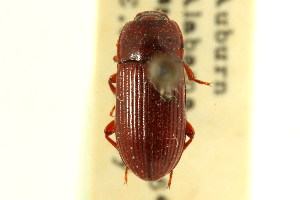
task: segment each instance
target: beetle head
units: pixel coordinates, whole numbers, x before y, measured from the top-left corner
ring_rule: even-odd
[[[142,20],[169,20],[168,16],[164,13],[159,11],[143,11],[145,12],[138,13],[134,19],[135,21]]]

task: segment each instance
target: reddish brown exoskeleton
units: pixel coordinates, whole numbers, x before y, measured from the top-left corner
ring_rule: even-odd
[[[129,169],[140,178],[147,181],[156,181],[170,172],[170,176],[168,186],[170,188],[173,170],[177,164],[183,152],[191,142],[194,136],[194,130],[190,123],[186,121],[186,97],[184,72],[184,68],[190,81],[194,81],[201,84],[210,85],[210,83],[205,82],[195,79],[193,72],[183,60],[184,51],[182,34],[176,22],[170,20],[166,14],[158,11],[148,11],[137,14],[134,20],[127,23],[122,30],[117,45],[117,56],[113,57],[118,64],[117,73],[112,75],[108,80],[110,88],[116,97],[116,104],[111,113],[115,110],[115,120],[111,121],[105,129],[105,134],[107,139],[119,152],[122,159],[126,166],[125,175],[125,182],[127,182],[127,173]],[[112,133],[116,134],[117,143],[109,137]],[[187,136],[190,138],[185,142]]]

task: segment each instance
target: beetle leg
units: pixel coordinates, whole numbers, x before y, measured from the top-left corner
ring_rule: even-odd
[[[189,139],[184,145],[183,149],[185,150],[189,145],[192,141],[194,137],[195,133],[195,132],[191,124],[187,121],[186,124],[186,128],[185,133],[187,137],[188,135]]]
[[[124,184],[127,184],[128,180],[128,171],[129,169],[126,165],[125,169],[125,173],[124,182],[125,180]]]
[[[114,117],[113,114],[115,110],[115,106],[113,106],[112,110],[110,112],[110,116],[113,117]]]
[[[116,87],[112,84],[115,83],[116,83],[117,74],[115,73],[116,74],[111,75],[108,81],[109,85],[110,88],[113,94],[115,95],[116,91]]]
[[[117,55],[113,57],[114,62],[118,62],[119,60]]]
[[[197,82],[197,83],[206,85],[211,86],[212,83],[208,82],[206,82],[196,79],[194,74],[193,72],[188,65],[184,62],[183,63],[184,67],[187,74],[189,80],[192,81]]]
[[[117,149],[118,149],[117,147],[117,143],[110,138],[109,136],[113,134],[115,131],[115,124],[113,119],[106,127],[104,131],[106,139]]]
[[[170,190],[171,183],[172,181],[173,169],[170,173],[168,184],[167,188],[168,187]]]

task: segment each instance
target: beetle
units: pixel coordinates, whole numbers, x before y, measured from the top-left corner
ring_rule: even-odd
[[[133,21],[126,23],[121,32],[117,44],[117,55],[113,58],[117,65],[117,73],[111,75],[108,81],[110,89],[116,97],[116,103],[111,112],[110,115],[115,111],[115,119],[110,122],[106,127],[104,131],[106,139],[118,150],[121,158],[126,166],[125,173],[125,183],[127,183],[127,174],[129,169],[140,178],[147,181],[154,181],[159,179],[169,173],[168,189],[170,187],[172,178],[173,170],[179,161],[183,152],[189,145],[192,141],[195,133],[193,127],[186,119],[186,94],[184,69],[189,80],[200,84],[211,85],[211,83],[206,82],[196,79],[192,71],[187,64],[183,61],[184,49],[183,37],[180,29],[176,22],[169,19],[165,13],[158,11],[146,11],[137,14]],[[116,141],[110,138],[114,132],[116,136]],[[186,136],[189,138],[186,142]]]

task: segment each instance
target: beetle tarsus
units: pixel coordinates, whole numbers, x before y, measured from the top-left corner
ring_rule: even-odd
[[[173,169],[170,173],[168,184],[167,188],[170,189],[171,183],[172,181]]]
[[[117,149],[118,149],[117,147],[117,143],[110,138],[109,136],[113,134],[115,131],[115,123],[113,119],[106,127],[104,131],[106,139]]]
[[[184,67],[187,74],[189,80],[191,81],[198,82],[196,83],[207,85],[211,87],[212,86],[212,82],[207,82],[196,79],[194,74],[193,72],[188,65],[184,62],[183,63]]]
[[[212,82],[206,82],[196,79],[192,79],[192,81],[197,82],[197,83],[206,85],[212,87]]]
[[[129,168],[126,166],[125,171],[124,184],[128,185],[127,184],[128,180],[128,172]]]
[[[185,135],[189,137],[189,139],[184,145],[183,149],[185,150],[189,145],[192,141],[194,137],[195,133],[195,132],[191,124],[187,121],[186,124],[186,128]]]

